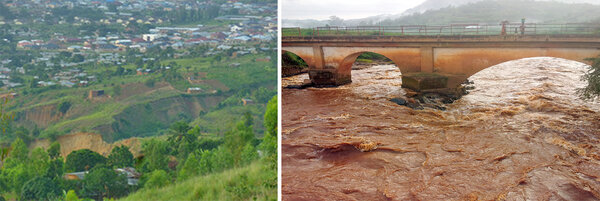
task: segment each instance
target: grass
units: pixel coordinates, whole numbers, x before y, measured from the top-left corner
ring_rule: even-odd
[[[239,105],[237,106],[231,106],[216,110],[213,110],[191,122],[190,125],[195,126],[197,125],[201,127],[206,129],[208,132],[213,133],[221,134],[228,131],[224,129],[235,127],[235,123],[242,119],[243,115],[247,112],[250,112],[254,117],[254,129],[255,133],[260,134],[264,133],[263,127],[261,125],[263,124],[263,120],[262,116],[265,109],[263,105],[253,105],[243,106]]]
[[[197,176],[181,182],[177,182],[162,188],[142,189],[122,199],[123,201],[134,200],[172,200],[176,201],[193,200],[277,200],[277,175],[276,171],[266,168],[266,164],[261,161],[256,161],[248,166],[229,170],[220,173],[216,173],[202,176]]]

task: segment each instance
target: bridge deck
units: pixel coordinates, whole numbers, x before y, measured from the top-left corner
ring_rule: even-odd
[[[323,46],[362,46],[367,47],[371,46],[386,47],[398,47],[402,46],[406,47],[419,46],[467,46],[518,47],[522,46],[533,47],[553,47],[559,45],[562,47],[587,47],[600,48],[600,35],[506,35],[502,36],[498,35],[480,35],[446,36],[440,35],[438,36],[321,36],[317,37],[313,36],[288,36],[282,37],[282,46],[286,47],[291,46],[312,46],[316,45]]]

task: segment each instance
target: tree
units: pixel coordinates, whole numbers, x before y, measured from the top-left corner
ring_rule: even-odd
[[[214,150],[214,155],[213,155],[211,163],[213,168],[212,171],[214,172],[218,172],[233,167],[234,163],[234,158],[231,152],[224,147],[226,146],[220,146],[220,147]]]
[[[85,59],[83,55],[79,54],[75,54],[71,59],[71,61],[76,63],[83,62]]]
[[[29,156],[29,151],[24,141],[19,138],[18,138],[11,144],[12,150],[10,153],[9,157],[20,163],[26,163],[29,159],[28,154]]]
[[[59,51],[59,56],[65,60],[71,57],[72,55],[72,53],[65,51],[61,51],[60,53]]]
[[[600,97],[600,56],[598,57],[585,59],[588,61],[592,62],[591,68],[585,74],[582,78],[585,82],[586,80],[588,84],[585,88],[578,89],[578,93],[583,99],[590,100]]]
[[[207,174],[213,171],[214,169],[214,152],[210,150],[200,150],[199,155],[200,153],[199,168],[199,174]]]
[[[49,158],[48,154],[45,150],[40,147],[34,149],[31,153],[30,159],[31,167],[34,172],[34,174],[38,175],[42,175],[45,174],[48,167],[49,162]]]
[[[143,152],[145,155],[144,160],[142,164],[142,171],[147,172],[151,172],[155,170],[168,170],[168,166],[169,160],[168,156],[169,152],[169,147],[168,142],[156,139],[151,139],[143,144],[142,147]]]
[[[95,152],[88,149],[80,149],[82,150],[77,150],[70,153],[67,157],[65,165],[65,170],[75,172],[89,170],[98,165],[102,164],[106,164],[106,158],[103,156]]]
[[[21,193],[21,200],[54,200],[60,196],[60,192],[59,185],[52,180],[48,178],[44,177],[36,177],[24,183]]]
[[[254,123],[252,115],[249,111],[248,111],[244,113],[244,125],[247,127],[249,127],[253,125]]]
[[[242,158],[242,151],[246,144],[251,143],[255,138],[254,134],[252,130],[252,126],[246,126],[244,121],[240,121],[232,131],[230,131],[225,134],[225,140],[224,145],[233,158],[233,163],[235,167],[239,166]]]
[[[162,170],[154,170],[150,175],[148,180],[145,184],[145,188],[157,188],[165,186],[169,184],[170,183],[168,175],[166,171]]]
[[[112,150],[108,157],[108,166],[116,168],[131,167],[133,166],[134,160],[133,155],[127,146],[123,145],[119,146],[115,146]]]
[[[188,132],[191,128],[186,121],[177,121],[170,126],[169,131],[171,135],[168,140],[172,142],[178,143],[182,141],[186,141],[190,142],[195,140],[195,136],[188,134]]]
[[[65,201],[78,201],[80,200],[78,196],[77,195],[74,190],[70,190],[66,193],[65,197]]]
[[[244,147],[241,154],[241,164],[243,165],[247,165],[258,158],[258,154],[256,148],[251,143],[247,143]]]
[[[115,198],[123,196],[127,194],[127,177],[123,174],[119,174],[110,168],[104,165],[98,165],[90,170],[86,175],[83,181],[83,190],[84,194],[88,197],[92,197],[97,199],[108,198]]]
[[[19,163],[11,158],[8,158],[2,173],[6,183],[8,189],[12,189],[12,191],[17,193],[18,196],[21,192],[23,185],[32,178],[35,177],[34,176],[28,165],[24,163]]]
[[[196,175],[200,173],[200,163],[196,156],[196,154],[192,153],[188,155],[188,156],[184,163],[182,163],[182,166],[179,171],[177,179],[180,181],[190,178],[192,176]]]
[[[277,96],[275,96],[268,102],[266,111],[264,116],[265,134],[263,140],[259,146],[259,149],[263,150],[266,155],[277,155],[277,105],[278,107],[277,100]]]
[[[116,75],[123,75],[125,70],[122,66],[118,66],[115,72]]]
[[[50,159],[55,159],[59,157],[60,157],[60,151],[61,147],[60,143],[56,142],[53,142],[49,147],[47,151],[48,151],[48,156],[49,154]]]
[[[45,177],[50,178],[56,180],[61,179],[64,173],[64,165],[63,158],[61,157],[59,157],[52,160],[48,163],[48,167],[44,175]]]
[[[342,18],[335,16],[330,16],[329,19],[329,24],[332,26],[343,26],[343,24],[344,20]]]
[[[63,114],[64,114],[70,109],[71,105],[72,104],[68,101],[65,101],[61,102],[58,106],[58,110]]]

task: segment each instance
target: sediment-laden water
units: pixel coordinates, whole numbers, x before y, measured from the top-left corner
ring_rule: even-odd
[[[401,88],[400,72],[394,65],[382,65],[360,70],[353,70],[353,83],[334,88],[283,89],[282,151],[283,165],[282,190],[284,200],[600,200],[600,103],[580,100],[574,90],[586,85],[580,78],[588,67],[581,63],[555,58],[531,58],[506,63],[489,68],[471,77],[476,88],[443,111],[430,109],[415,110],[390,102],[390,98],[403,97],[405,92]],[[304,74],[284,79],[284,85],[301,83],[308,76]]]

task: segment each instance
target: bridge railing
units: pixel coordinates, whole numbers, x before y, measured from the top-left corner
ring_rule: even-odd
[[[462,24],[440,25],[416,25],[394,26],[366,26],[344,27],[333,26],[310,28],[304,28],[294,27],[282,28],[282,36],[308,36],[312,37],[327,36],[410,36],[414,35],[419,36],[435,36],[446,35],[450,36],[471,35],[600,35],[600,24],[582,23],[552,24],[522,23],[507,23],[494,25],[486,24]]]

